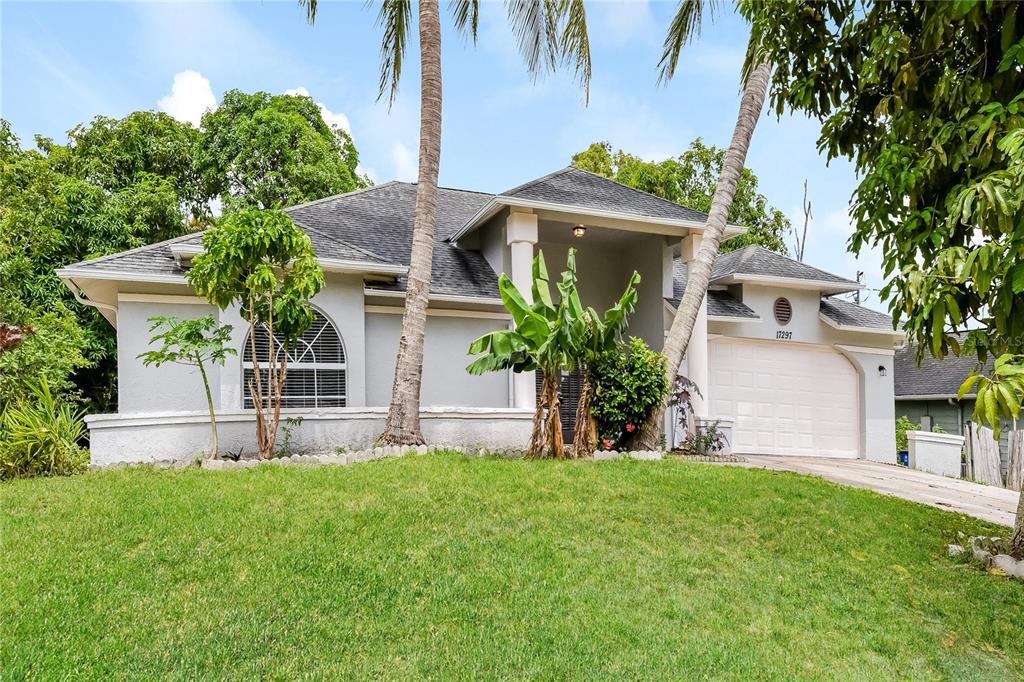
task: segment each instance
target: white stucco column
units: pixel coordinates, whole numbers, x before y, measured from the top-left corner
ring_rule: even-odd
[[[533,214],[513,211],[508,216],[506,226],[507,242],[510,248],[510,264],[508,276],[527,301],[532,303],[532,263],[534,256],[534,248],[538,239],[537,215]],[[536,403],[535,372],[512,373],[513,390],[513,407],[534,409]]]
[[[695,417],[709,417],[710,395],[710,378],[708,357],[707,306],[707,296],[705,295],[700,306],[687,350],[687,364],[688,378],[696,384],[704,397],[694,396],[693,403]],[[699,234],[692,234],[682,239],[681,257],[684,263],[689,263],[694,261],[703,236]]]

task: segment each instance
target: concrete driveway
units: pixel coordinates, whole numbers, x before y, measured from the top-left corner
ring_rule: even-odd
[[[802,457],[752,456],[746,455],[746,462],[738,465],[744,466],[814,475],[839,483],[862,488],[947,510],[961,513],[1006,526],[1013,526],[1019,494],[1010,490],[949,478],[896,466],[861,460]]]

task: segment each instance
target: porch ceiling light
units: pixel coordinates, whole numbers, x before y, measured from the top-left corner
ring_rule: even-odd
[[[580,238],[586,235],[587,227],[581,224],[577,224],[572,228],[573,236]]]

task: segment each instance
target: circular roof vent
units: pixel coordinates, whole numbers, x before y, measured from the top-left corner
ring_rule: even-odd
[[[773,309],[774,311],[774,317],[779,325],[784,326],[788,324],[792,318],[792,305],[788,299],[780,297],[774,303]]]

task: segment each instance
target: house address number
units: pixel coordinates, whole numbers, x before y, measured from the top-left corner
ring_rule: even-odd
[[[778,330],[776,334],[776,340],[792,340],[792,331]]]

